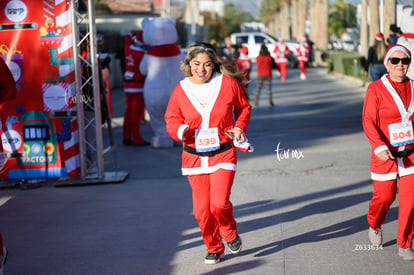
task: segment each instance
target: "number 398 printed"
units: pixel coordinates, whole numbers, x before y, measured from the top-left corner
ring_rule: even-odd
[[[351,251],[376,251],[384,249],[382,245],[379,246],[371,244],[355,244],[354,247],[355,248]]]

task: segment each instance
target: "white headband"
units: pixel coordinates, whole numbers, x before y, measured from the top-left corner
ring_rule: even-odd
[[[386,68],[388,60],[393,53],[397,51],[402,51],[404,53],[411,59],[411,54],[409,50],[405,47],[397,44],[389,48],[384,57],[383,62],[383,63]]]

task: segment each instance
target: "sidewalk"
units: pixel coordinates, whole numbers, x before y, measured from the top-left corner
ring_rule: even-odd
[[[275,107],[269,107],[266,92],[262,90],[260,106],[253,109],[247,137],[256,149],[253,153],[239,154],[238,170],[231,196],[239,232],[243,240],[243,251],[234,256],[227,251],[225,260],[217,265],[209,266],[204,264],[205,249],[198,226],[192,214],[191,190],[185,177],[180,175],[181,147],[155,150],[149,147],[126,147],[122,145],[122,128],[123,94],[121,90],[113,90],[114,130],[117,143],[116,158],[118,167],[131,173],[124,183],[79,187],[57,188],[50,186],[23,191],[14,189],[0,191],[0,229],[10,253],[6,267],[6,274],[85,274],[168,275],[241,274],[290,274],[340,275],[357,274],[391,274],[408,275],[413,273],[414,263],[403,261],[397,254],[396,240],[398,199],[392,206],[384,226],[384,245],[378,250],[370,245],[367,234],[366,214],[372,193],[369,169],[370,148],[362,130],[361,120],[362,104],[366,88],[325,74],[324,70],[311,68],[306,81],[300,81],[298,70],[290,70],[286,81],[275,80],[273,92]],[[152,132],[148,123],[142,123],[142,133],[145,139],[151,138]],[[253,94],[256,78],[253,72],[249,91]]]

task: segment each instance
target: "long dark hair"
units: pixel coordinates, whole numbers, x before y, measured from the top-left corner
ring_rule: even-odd
[[[230,76],[238,82],[242,88],[247,98],[248,98],[248,94],[243,83],[245,76],[243,72],[239,70],[236,63],[231,62],[220,59],[216,48],[212,44],[205,42],[198,42],[191,46],[188,51],[186,58],[183,63],[181,67],[186,77],[192,76],[190,64],[191,60],[197,55],[201,53],[206,53],[215,65],[214,67],[214,71],[218,72],[224,75]]]
[[[259,55],[266,56],[266,55],[270,55],[270,53],[266,45],[264,44],[262,44],[259,52]]]

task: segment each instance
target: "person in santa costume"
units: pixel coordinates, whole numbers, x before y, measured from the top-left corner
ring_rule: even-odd
[[[287,73],[287,68],[288,54],[292,52],[290,50],[288,47],[284,42],[283,38],[279,38],[278,43],[277,43],[273,52],[275,53],[276,57],[275,56],[275,61],[279,70],[281,75],[281,79],[285,81]]]
[[[298,54],[298,58],[300,67],[300,79],[302,80],[306,80],[306,70],[308,62],[309,54],[311,50],[309,45],[307,43],[307,38],[305,37],[303,37],[297,49]]]
[[[414,92],[413,88],[414,82],[406,76],[411,59],[411,53],[406,47],[397,44],[388,49],[383,60],[383,64],[389,72],[368,86],[363,109],[363,125],[365,133],[372,147],[371,162],[371,177],[374,189],[373,196],[370,202],[367,218],[369,226],[368,235],[372,244],[379,246],[383,243],[382,227],[387,213],[396,196],[398,181],[399,206],[397,240],[399,247],[399,255],[405,260],[414,260],[414,252],[412,248],[412,242],[414,231],[414,158],[414,135],[412,123],[414,119]]]
[[[145,107],[143,92],[145,77],[139,70],[139,65],[145,54],[145,48],[142,37],[143,31],[139,31],[137,32],[130,32],[126,35],[124,43],[125,60],[124,87],[126,109],[125,110],[123,126],[123,144],[128,146],[133,145],[141,146],[144,145],[150,145],[150,143],[144,140],[140,133],[140,123],[144,115]]]
[[[244,83],[243,82],[246,91],[248,91],[248,86],[250,82],[250,75],[252,67],[252,63],[248,56],[248,48],[246,47],[242,47],[240,50],[240,54],[238,58],[237,59],[237,63],[238,69],[242,72],[243,72],[245,78]]]
[[[246,133],[251,112],[251,107],[246,97],[242,86],[243,74],[236,70],[230,70],[221,64],[216,49],[209,43],[201,42],[190,47],[182,67],[186,77],[174,89],[169,102],[165,116],[168,134],[175,140],[183,142],[182,163],[182,174],[187,176],[192,189],[193,203],[193,213],[198,222],[207,250],[207,254],[204,260],[206,264],[214,264],[223,260],[225,247],[222,240],[226,242],[231,253],[239,253],[242,247],[242,242],[237,230],[237,225],[233,215],[233,207],[230,201],[230,195],[237,166],[237,160],[236,147],[245,152],[253,150],[246,137]]]

